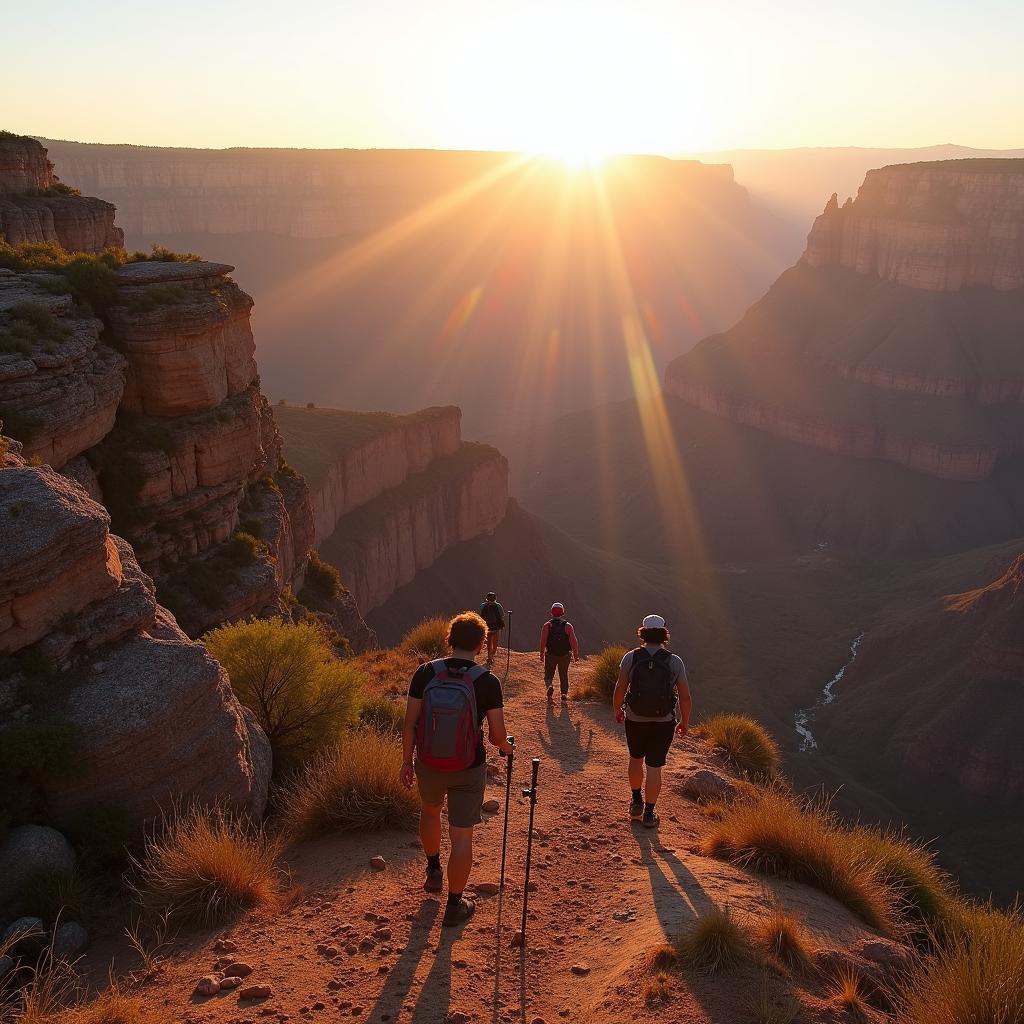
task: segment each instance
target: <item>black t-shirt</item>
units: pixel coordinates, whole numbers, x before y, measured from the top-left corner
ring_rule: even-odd
[[[478,715],[478,727],[482,725],[488,710],[503,708],[503,698],[500,680],[492,672],[487,672],[475,679],[473,683]],[[412,678],[408,696],[422,700],[427,683],[436,676],[432,664],[428,662],[419,666]],[[459,658],[448,658],[444,660],[450,669],[471,669],[476,663],[470,660]],[[486,759],[483,738],[483,731],[481,727],[480,741],[473,767],[483,764]]]

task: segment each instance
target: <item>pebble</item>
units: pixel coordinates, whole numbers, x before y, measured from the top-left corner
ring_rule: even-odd
[[[337,991],[342,987],[342,983],[335,979],[333,979],[327,983],[327,988],[331,991]]]
[[[214,944],[214,951],[229,953],[237,951],[237,945],[233,940],[226,938],[219,938]]]
[[[219,981],[220,990],[228,990],[233,989],[241,985],[243,979],[240,977],[232,975],[227,975]]]
[[[512,938],[511,945],[515,948],[522,948],[524,944],[524,936],[522,930],[516,930]]]
[[[241,989],[239,992],[239,998],[244,1000],[249,999],[264,999],[269,998],[273,993],[273,988],[269,985],[253,985]]]
[[[253,973],[253,968],[247,963],[240,961],[236,961],[231,963],[223,970],[223,974],[227,977],[236,977],[240,979],[248,976]]]
[[[221,988],[220,980],[211,975],[200,978],[196,985],[195,994],[201,996],[211,996],[217,994]]]
[[[376,855],[370,859],[370,866],[375,870],[385,870],[387,863],[384,857],[380,855]]]
[[[585,976],[589,974],[591,969],[588,965],[576,964],[571,967],[571,971],[574,975],[581,976]]]
[[[500,802],[496,799],[488,799],[482,803],[482,809],[484,812],[493,813],[497,812],[500,808]]]

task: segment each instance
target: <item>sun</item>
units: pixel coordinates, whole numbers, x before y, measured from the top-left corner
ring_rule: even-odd
[[[567,170],[574,171],[597,170],[612,156],[610,151],[595,145],[583,145],[570,145],[554,147],[544,154],[562,164]]]

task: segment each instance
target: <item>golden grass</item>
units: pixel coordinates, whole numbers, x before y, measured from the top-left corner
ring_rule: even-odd
[[[281,874],[276,864],[281,847],[278,841],[269,837],[263,828],[218,807],[210,808],[194,806],[175,809],[147,838],[141,860],[135,860],[132,887],[144,915],[153,919],[163,915],[176,921],[208,926],[228,921],[246,909],[277,905],[281,891]]]
[[[950,941],[933,956],[922,959],[919,969],[909,980],[898,999],[896,1024],[1024,1024],[1024,918],[1019,910],[1005,913],[976,909],[960,918],[963,928],[958,937]]]
[[[390,696],[407,694],[410,679],[421,661],[416,653],[399,648],[388,648],[369,651],[354,657],[352,661],[364,674],[368,680],[368,689],[376,693]]]
[[[716,908],[699,918],[690,930],[677,938],[674,944],[680,966],[699,973],[715,974],[737,965],[750,955],[751,951],[747,938],[740,927],[728,912]]]
[[[655,949],[650,955],[648,959],[648,969],[655,972],[668,970],[677,967],[679,958],[676,949],[673,945],[665,943]]]
[[[69,1001],[74,985],[70,982],[62,982],[59,996],[54,991],[28,993],[23,1013],[18,1019],[21,1024],[171,1024],[176,1018],[162,1002],[151,995],[145,1000],[141,995],[128,993],[115,983],[90,1001],[76,1001],[70,1006],[62,1005]]]
[[[851,969],[846,968],[833,975],[830,982],[836,1003],[857,1019],[865,1019],[868,1008],[863,979]]]
[[[752,780],[763,782],[773,779],[778,773],[781,762],[779,749],[775,741],[760,723],[746,716],[730,714],[722,714],[700,723],[695,732],[707,739],[722,751],[731,767],[743,776]]]
[[[749,799],[738,801],[728,807],[720,820],[710,824],[702,848],[704,853],[768,874],[809,884],[836,898],[868,924],[886,934],[895,934],[899,929],[900,896],[884,882],[877,863],[862,855],[863,842],[842,827],[827,808],[807,804],[802,805],[780,792],[766,790]]]
[[[406,633],[400,646],[407,652],[414,653],[424,661],[445,657],[448,653],[447,637],[448,627],[448,620],[440,617],[426,618]]]
[[[806,971],[812,967],[811,941],[801,919],[786,912],[782,906],[776,906],[765,916],[754,921],[752,929],[756,939],[773,961],[792,971]]]
[[[396,737],[368,729],[346,734],[338,745],[315,760],[283,788],[280,805],[284,810],[284,827],[291,835],[306,836],[331,831],[373,831],[389,828],[409,828],[415,823],[419,808],[418,792],[404,788],[399,778],[402,761],[401,743]]]
[[[671,999],[671,978],[665,971],[660,971],[645,983],[642,994],[645,1005],[652,1009],[656,1007],[666,1005]]]
[[[627,647],[611,645],[605,648],[593,658],[591,675],[585,687],[579,691],[580,696],[589,699],[598,699],[610,702],[617,682],[621,660],[627,652]]]

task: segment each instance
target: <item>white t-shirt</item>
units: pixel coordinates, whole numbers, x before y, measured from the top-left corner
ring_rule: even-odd
[[[677,685],[680,680],[686,681],[686,671],[684,661],[677,655],[672,653],[670,657],[670,667],[673,685]],[[626,719],[639,722],[663,722],[676,721],[676,710],[665,716],[652,718],[640,716],[632,713],[627,702],[623,708]],[[620,669],[626,670],[627,676],[632,665],[634,650],[630,650],[625,655],[620,663]],[[644,648],[649,654],[653,654],[662,649],[661,645],[646,644]]]

